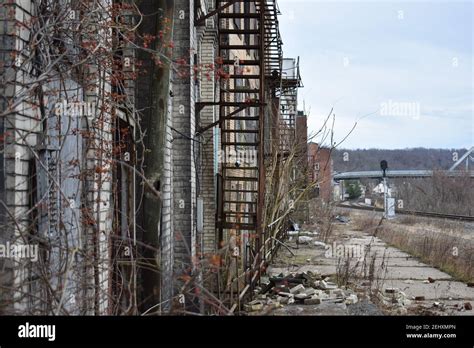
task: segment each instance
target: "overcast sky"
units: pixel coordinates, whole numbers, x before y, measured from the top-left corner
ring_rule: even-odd
[[[336,141],[340,141],[358,120],[358,124],[355,130],[342,146],[348,148],[404,148],[409,147],[468,148],[474,145],[473,32],[474,1],[463,2],[450,0],[437,1],[337,1],[301,0],[278,0],[282,14],[279,18],[285,57],[299,57],[304,88],[300,90],[300,107],[305,104],[306,110],[310,110],[309,125],[310,131],[316,131],[332,107],[336,115]]]

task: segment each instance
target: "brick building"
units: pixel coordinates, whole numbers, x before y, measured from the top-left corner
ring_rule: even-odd
[[[333,197],[332,190],[332,183],[333,165],[331,157],[331,149],[324,147],[320,147],[317,143],[311,142],[308,145],[308,179],[312,182],[316,182],[317,184],[314,190],[314,197],[319,197],[326,202],[331,202]]]
[[[0,259],[0,311],[10,314],[158,314],[176,310],[211,312],[207,303],[217,298],[232,311],[251,292],[266,261],[275,250],[274,238],[284,226],[290,197],[287,193],[295,177],[289,153],[296,140],[306,139],[306,127],[301,116],[296,117],[299,70],[289,77],[281,75],[283,62],[288,62],[297,69],[297,60],[284,60],[278,24],[278,7],[275,0],[238,1],[229,7],[213,0],[138,1],[136,13],[128,1],[110,0],[52,3],[50,8],[39,0],[17,1],[0,7],[0,52],[4,64],[0,66],[0,134],[2,140],[0,158],[0,243],[38,246],[40,262]],[[31,17],[59,16],[62,25],[49,38],[48,46],[30,52],[28,42],[39,29]],[[274,187],[282,188],[280,206],[274,207]],[[123,33],[138,23],[135,42]],[[90,28],[89,37],[83,35],[69,36],[81,27]],[[87,112],[67,114],[71,103]],[[54,66],[45,65],[52,60],[50,54],[60,58]],[[100,8],[89,19],[90,5]],[[64,44],[57,44],[56,35],[64,35]],[[269,229],[269,220],[282,220]],[[112,29],[107,23],[119,17]],[[17,19],[29,25],[14,26]]]

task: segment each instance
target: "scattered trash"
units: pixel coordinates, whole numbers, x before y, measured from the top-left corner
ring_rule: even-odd
[[[344,216],[338,215],[334,218],[338,221],[342,223],[347,223],[351,220],[349,218]]]

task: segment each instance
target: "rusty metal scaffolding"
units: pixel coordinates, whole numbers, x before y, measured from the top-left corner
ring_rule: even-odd
[[[239,309],[241,301],[248,295],[259,280],[267,255],[265,245],[269,242],[264,239],[265,174],[264,144],[265,136],[266,106],[280,84],[282,57],[282,47],[277,18],[279,12],[275,0],[216,0],[215,10],[197,20],[196,24],[202,23],[209,16],[217,15],[218,27],[218,49],[217,68],[220,76],[219,125],[221,133],[220,175],[218,182],[218,210],[216,216],[216,229],[219,246],[227,249],[226,257],[222,259],[223,272],[219,272],[218,289],[219,296],[231,308],[231,312]],[[207,105],[198,105],[198,109]]]

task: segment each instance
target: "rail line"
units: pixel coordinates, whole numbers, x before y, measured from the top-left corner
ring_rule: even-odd
[[[467,221],[474,222],[474,216],[447,214],[431,212],[427,212],[408,210],[396,210],[397,214],[409,215],[426,217],[439,218],[454,220],[463,221]],[[336,206],[351,209],[357,209],[361,210],[372,211],[383,212],[384,210],[380,208],[373,207],[359,206],[353,205],[339,204]]]

